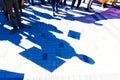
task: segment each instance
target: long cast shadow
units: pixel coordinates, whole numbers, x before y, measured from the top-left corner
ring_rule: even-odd
[[[31,61],[42,67],[47,70],[51,72],[52,72],[58,68],[63,64],[65,63],[65,60],[61,59],[62,58],[66,59],[70,59],[75,56],[78,57],[78,58],[86,63],[90,64],[94,64],[95,62],[94,60],[86,55],[81,54],[77,54],[72,46],[67,42],[61,39],[59,39],[52,33],[50,32],[56,32],[62,34],[62,32],[55,27],[55,26],[41,22],[35,24],[31,24],[35,26],[31,27],[31,29],[24,29],[22,33],[24,35],[28,38],[25,38],[36,44],[41,46],[41,49],[38,48],[34,46],[33,47],[22,52],[19,54]],[[24,32],[26,32],[30,34],[28,35],[24,34]]]
[[[94,60],[86,55],[76,53],[74,49],[69,43],[64,40],[58,38],[51,32],[55,32],[60,34],[64,33],[63,32],[59,30],[54,26],[50,24],[47,24],[43,22],[39,22],[35,20],[33,22],[33,18],[29,18],[29,22],[30,21],[32,27],[28,28],[24,28],[20,30],[20,31],[13,35],[9,34],[9,30],[0,26],[1,30],[0,28],[0,33],[5,35],[0,35],[0,41],[7,40],[18,46],[24,49],[24,51],[19,54],[24,57],[47,70],[51,72],[52,72],[58,68],[63,64],[65,63],[65,59],[70,59],[75,56],[77,57],[84,62],[90,64],[94,64],[95,62]],[[31,41],[31,42],[40,46],[41,46],[41,49],[38,48],[34,46],[28,49],[23,48],[24,47],[19,45],[22,38],[23,37],[19,34],[21,34],[25,36],[27,40]],[[25,34],[26,31],[29,34]],[[28,14],[26,14],[29,16],[32,16]],[[63,58],[64,58],[63,60],[62,58]]]

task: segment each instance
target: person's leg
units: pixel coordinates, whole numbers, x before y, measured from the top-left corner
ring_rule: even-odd
[[[45,2],[45,0],[41,0],[41,4],[44,4]]]
[[[19,7],[18,0],[14,0],[13,8],[14,8],[15,13],[17,21],[19,28],[21,28],[22,27],[21,22],[19,11]]]
[[[64,0],[64,6],[66,6],[66,0]]]
[[[77,8],[80,6],[81,2],[81,0],[78,0]]]
[[[30,4],[30,0],[28,0],[29,5]]]
[[[58,13],[58,7],[59,1],[57,0],[56,1],[55,5],[56,9],[56,13]]]
[[[31,4],[34,5],[34,0],[31,0]]]
[[[5,0],[5,2],[8,14],[8,18],[13,28],[13,29],[17,29],[17,28],[14,22],[12,9],[13,5],[12,7],[13,3],[13,0]]]
[[[18,0],[19,5],[20,13],[23,14],[22,11],[22,5],[21,7],[22,0]]]
[[[55,1],[52,1],[52,4],[53,16],[55,16]]]
[[[71,8],[73,8],[76,1],[77,0],[73,0],[71,6]]]
[[[91,8],[91,6],[93,2],[93,0],[89,0],[88,4],[87,5],[87,9]]]

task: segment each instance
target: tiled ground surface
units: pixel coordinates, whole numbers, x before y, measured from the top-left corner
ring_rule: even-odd
[[[20,80],[120,80],[120,62],[119,64],[120,58],[120,28],[119,24],[120,20],[120,10],[112,7],[106,8],[103,9],[99,4],[97,5],[95,4],[91,7],[93,7],[94,11],[90,12],[85,11],[86,4],[82,2],[81,7],[81,8],[77,10],[73,10],[65,11],[61,8],[59,9],[61,13],[57,15],[59,16],[53,17],[52,15],[52,11],[51,7],[46,5],[42,5],[28,6],[23,9],[24,15],[27,17],[22,17],[22,23],[24,24],[24,28],[14,34],[11,33],[11,28],[5,18],[2,12],[0,12],[0,80],[15,80],[13,79]]]

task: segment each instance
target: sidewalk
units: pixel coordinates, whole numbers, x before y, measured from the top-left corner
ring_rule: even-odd
[[[43,5],[39,6],[37,5],[24,8],[23,11],[26,17],[22,17],[22,23],[24,24],[24,28],[14,34],[11,34],[11,28],[5,18],[1,11],[0,14],[0,80],[15,80],[13,79],[20,80],[120,80],[120,62],[119,64],[120,58],[119,59],[120,53],[120,28],[119,24],[120,20],[120,9],[112,8],[107,8],[103,9],[98,5],[93,5],[94,7],[94,12],[89,12],[85,11],[86,4],[82,3],[81,8],[78,10],[73,9],[75,10],[64,11],[61,7],[60,10],[60,14],[57,15],[59,16],[53,17],[52,14],[52,10],[51,6],[47,6]],[[5,23],[3,27],[2,23]]]

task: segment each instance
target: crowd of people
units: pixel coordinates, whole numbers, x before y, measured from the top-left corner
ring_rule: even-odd
[[[0,0],[0,7],[4,12],[5,15],[7,19],[11,24],[12,28],[13,26],[13,32],[15,30],[19,30],[21,27],[22,29],[21,16],[25,16],[24,15],[22,11],[22,6],[24,6],[24,2],[23,1],[25,0]],[[67,7],[66,0],[48,0],[48,3],[52,5],[53,12],[53,16],[56,16],[56,12],[58,15],[58,6],[63,4],[64,9],[67,9],[66,5]],[[72,1],[71,4],[71,9],[72,9],[74,8],[78,9],[82,1],[82,0],[76,0],[78,1],[74,0],[70,0]],[[95,0],[89,0],[87,5],[86,10],[88,10],[93,9],[91,7],[93,2],[97,1]],[[34,5],[34,0],[28,0],[27,2],[32,5]],[[107,0],[104,0],[100,3],[102,3],[103,7],[106,7],[106,2],[105,1]],[[41,0],[41,4],[45,4],[45,0]],[[117,6],[115,3],[115,2],[114,0],[112,5],[115,6],[113,7]],[[17,26],[16,23],[15,25],[14,18],[16,18],[17,22]],[[75,8],[75,3],[77,2],[77,6]],[[15,14],[15,17],[14,16],[13,18],[13,14]],[[83,1],[84,3],[85,1],[86,0]]]

